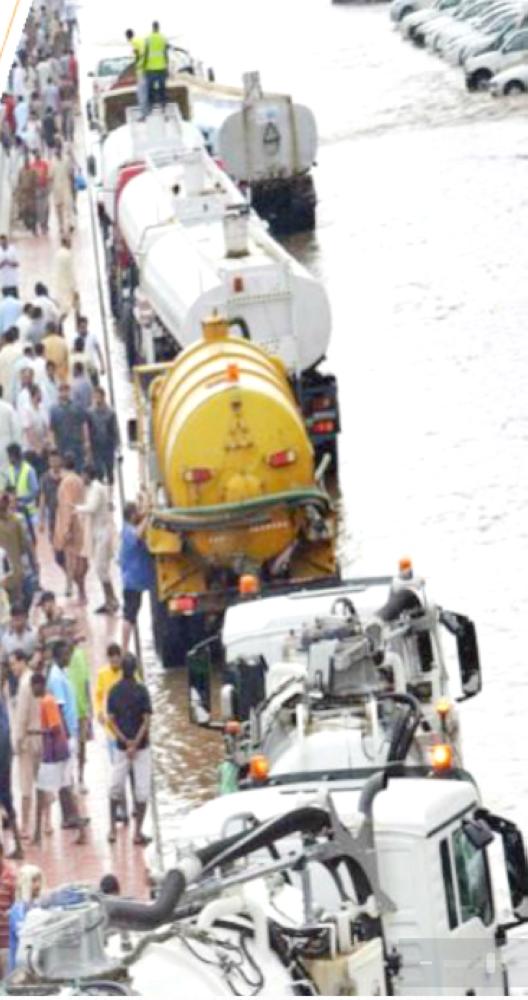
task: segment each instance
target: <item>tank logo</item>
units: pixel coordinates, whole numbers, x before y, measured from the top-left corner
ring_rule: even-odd
[[[268,155],[273,156],[277,155],[281,145],[281,134],[277,126],[269,120],[263,130],[262,142],[265,151]]]

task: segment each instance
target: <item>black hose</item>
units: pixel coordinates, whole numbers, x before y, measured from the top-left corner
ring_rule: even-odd
[[[422,716],[420,705],[415,697],[407,693],[387,693],[378,695],[379,700],[390,700],[407,708],[405,715],[396,723],[389,747],[387,758],[388,762],[404,761],[410,748],[413,739]]]
[[[377,612],[375,615],[385,622],[391,622],[395,620],[405,611],[415,611],[418,609],[424,609],[417,595],[412,589],[404,587],[391,592],[387,601]]]
[[[317,834],[330,825],[331,820],[328,811],[320,807],[306,806],[297,809],[261,824],[257,829],[245,833],[238,843],[219,854],[204,867],[204,874],[209,869],[221,864],[230,863],[263,847],[268,847],[270,843],[297,832]]]
[[[104,904],[109,924],[123,929],[142,931],[152,930],[170,921],[175,908],[185,889],[187,881],[184,873],[178,869],[172,869],[166,875],[162,883],[158,897],[153,903],[142,903],[125,899],[105,899]]]

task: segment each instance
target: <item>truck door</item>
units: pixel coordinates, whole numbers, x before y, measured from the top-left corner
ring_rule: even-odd
[[[503,995],[504,991],[502,968],[499,951],[495,940],[496,918],[493,893],[486,847],[475,847],[468,835],[463,821],[441,837],[439,844],[442,877],[449,931],[448,935],[440,941],[437,953],[441,978],[441,993],[473,995]]]

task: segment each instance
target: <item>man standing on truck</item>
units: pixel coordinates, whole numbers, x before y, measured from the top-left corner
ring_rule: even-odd
[[[160,32],[159,22],[154,21],[152,25],[152,33],[145,39],[144,56],[144,63],[148,92],[148,100],[150,109],[157,102],[161,104],[163,111],[166,106],[166,83],[168,72],[168,56],[169,44],[167,39]]]
[[[125,33],[126,38],[132,48],[136,81],[138,106],[141,114],[141,120],[145,120],[148,113],[147,81],[144,70],[145,48],[145,41],[136,36],[132,29],[128,29]]]

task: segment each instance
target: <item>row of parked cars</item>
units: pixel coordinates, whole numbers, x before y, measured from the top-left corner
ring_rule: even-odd
[[[489,89],[494,96],[528,93],[528,2],[520,0],[391,0],[390,16],[405,38],[443,57],[450,63],[463,69],[468,90]]]

